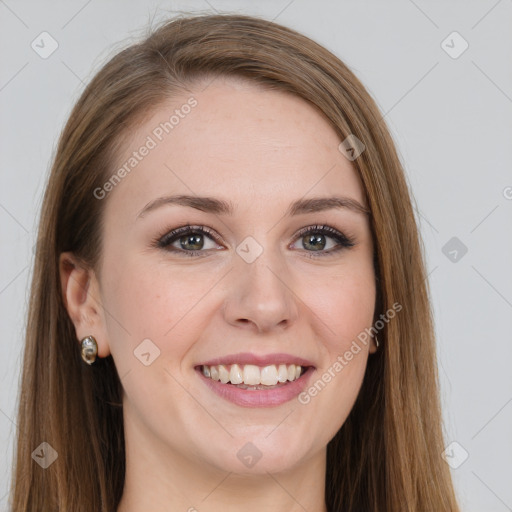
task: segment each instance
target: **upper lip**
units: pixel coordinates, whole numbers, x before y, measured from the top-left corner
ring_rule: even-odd
[[[231,354],[219,357],[200,363],[199,366],[204,365],[209,366],[224,365],[241,364],[243,365],[250,364],[258,366],[265,366],[275,364],[293,364],[305,367],[314,366],[312,362],[300,357],[285,353],[278,353],[259,355],[245,352],[243,353]]]

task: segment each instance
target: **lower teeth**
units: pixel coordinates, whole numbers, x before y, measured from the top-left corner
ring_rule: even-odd
[[[271,389],[275,388],[280,387],[286,384],[287,383],[279,383],[275,385],[257,385],[253,386],[244,384],[234,384],[228,383],[238,388],[248,390],[260,390]]]

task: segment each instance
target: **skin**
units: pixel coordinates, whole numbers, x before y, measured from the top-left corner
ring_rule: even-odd
[[[337,195],[351,198],[367,207],[360,179],[349,161],[337,149],[341,141],[326,119],[313,107],[298,97],[232,79],[219,79],[205,88],[197,86],[172,98],[134,131],[118,160],[121,166],[154,129],[193,95],[199,104],[104,198],[103,252],[97,272],[79,266],[71,253],[61,255],[61,275],[66,303],[79,340],[92,333],[99,345],[99,358],[112,354],[122,382],[127,462],[125,489],[118,512],[274,510],[326,511],[324,499],[326,446],[345,421],[361,387],[369,353],[376,349],[371,341],[306,405],[293,399],[276,407],[242,408],[215,395],[202,381],[193,367],[209,359],[238,352],[261,354],[284,352],[311,360],[316,368],[309,382],[314,383],[348,350],[359,333],[372,325],[376,293],[373,263],[373,246],[368,216],[348,209],[333,209],[286,218],[287,207],[296,199]],[[152,240],[188,223],[211,228],[220,242],[204,237],[204,256],[187,256],[152,246]],[[184,206],[164,205],[137,218],[138,213],[155,198],[173,194],[205,195],[234,202],[234,216],[208,213]],[[355,245],[322,257],[295,234],[299,229],[323,223],[355,239]],[[236,247],[249,235],[264,249],[255,261],[249,264],[236,253]],[[134,356],[134,350],[146,338],[159,348],[160,355],[147,367]],[[236,454],[249,441],[263,454],[254,467],[245,467]],[[339,243],[325,234],[325,252]],[[178,238],[172,245],[179,251]]]

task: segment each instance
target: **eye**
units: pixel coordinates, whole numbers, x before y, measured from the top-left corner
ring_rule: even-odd
[[[219,244],[216,236],[212,230],[204,226],[192,226],[188,225],[170,231],[154,240],[151,245],[184,256],[206,256],[207,250],[217,249]],[[355,246],[355,241],[330,226],[320,225],[315,225],[300,229],[295,238],[302,241],[303,250],[310,253],[309,257],[319,257],[331,255],[334,253]]]
[[[204,256],[205,250],[217,248],[216,237],[210,229],[204,226],[184,226],[169,232],[155,240],[153,245],[160,248],[183,255],[190,256]],[[207,246],[210,241],[210,247]],[[205,238],[209,238],[205,242]]]
[[[296,237],[301,241],[304,248],[307,252],[318,253],[309,255],[309,257],[321,257],[330,255],[343,249],[352,247],[356,244],[353,239],[348,237],[332,227],[323,225],[316,225],[301,229]],[[327,246],[329,250],[324,250]],[[332,243],[333,239],[336,243]],[[328,239],[331,239],[330,244]]]

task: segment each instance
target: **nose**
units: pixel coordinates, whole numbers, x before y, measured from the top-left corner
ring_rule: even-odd
[[[283,263],[279,262],[277,257],[273,257],[266,250],[253,263],[247,263],[239,257],[235,263],[236,269],[231,273],[228,291],[224,306],[224,315],[227,322],[239,328],[251,329],[259,333],[268,332],[277,329],[285,329],[290,327],[298,317],[298,311],[297,296],[293,289],[290,276]]]

